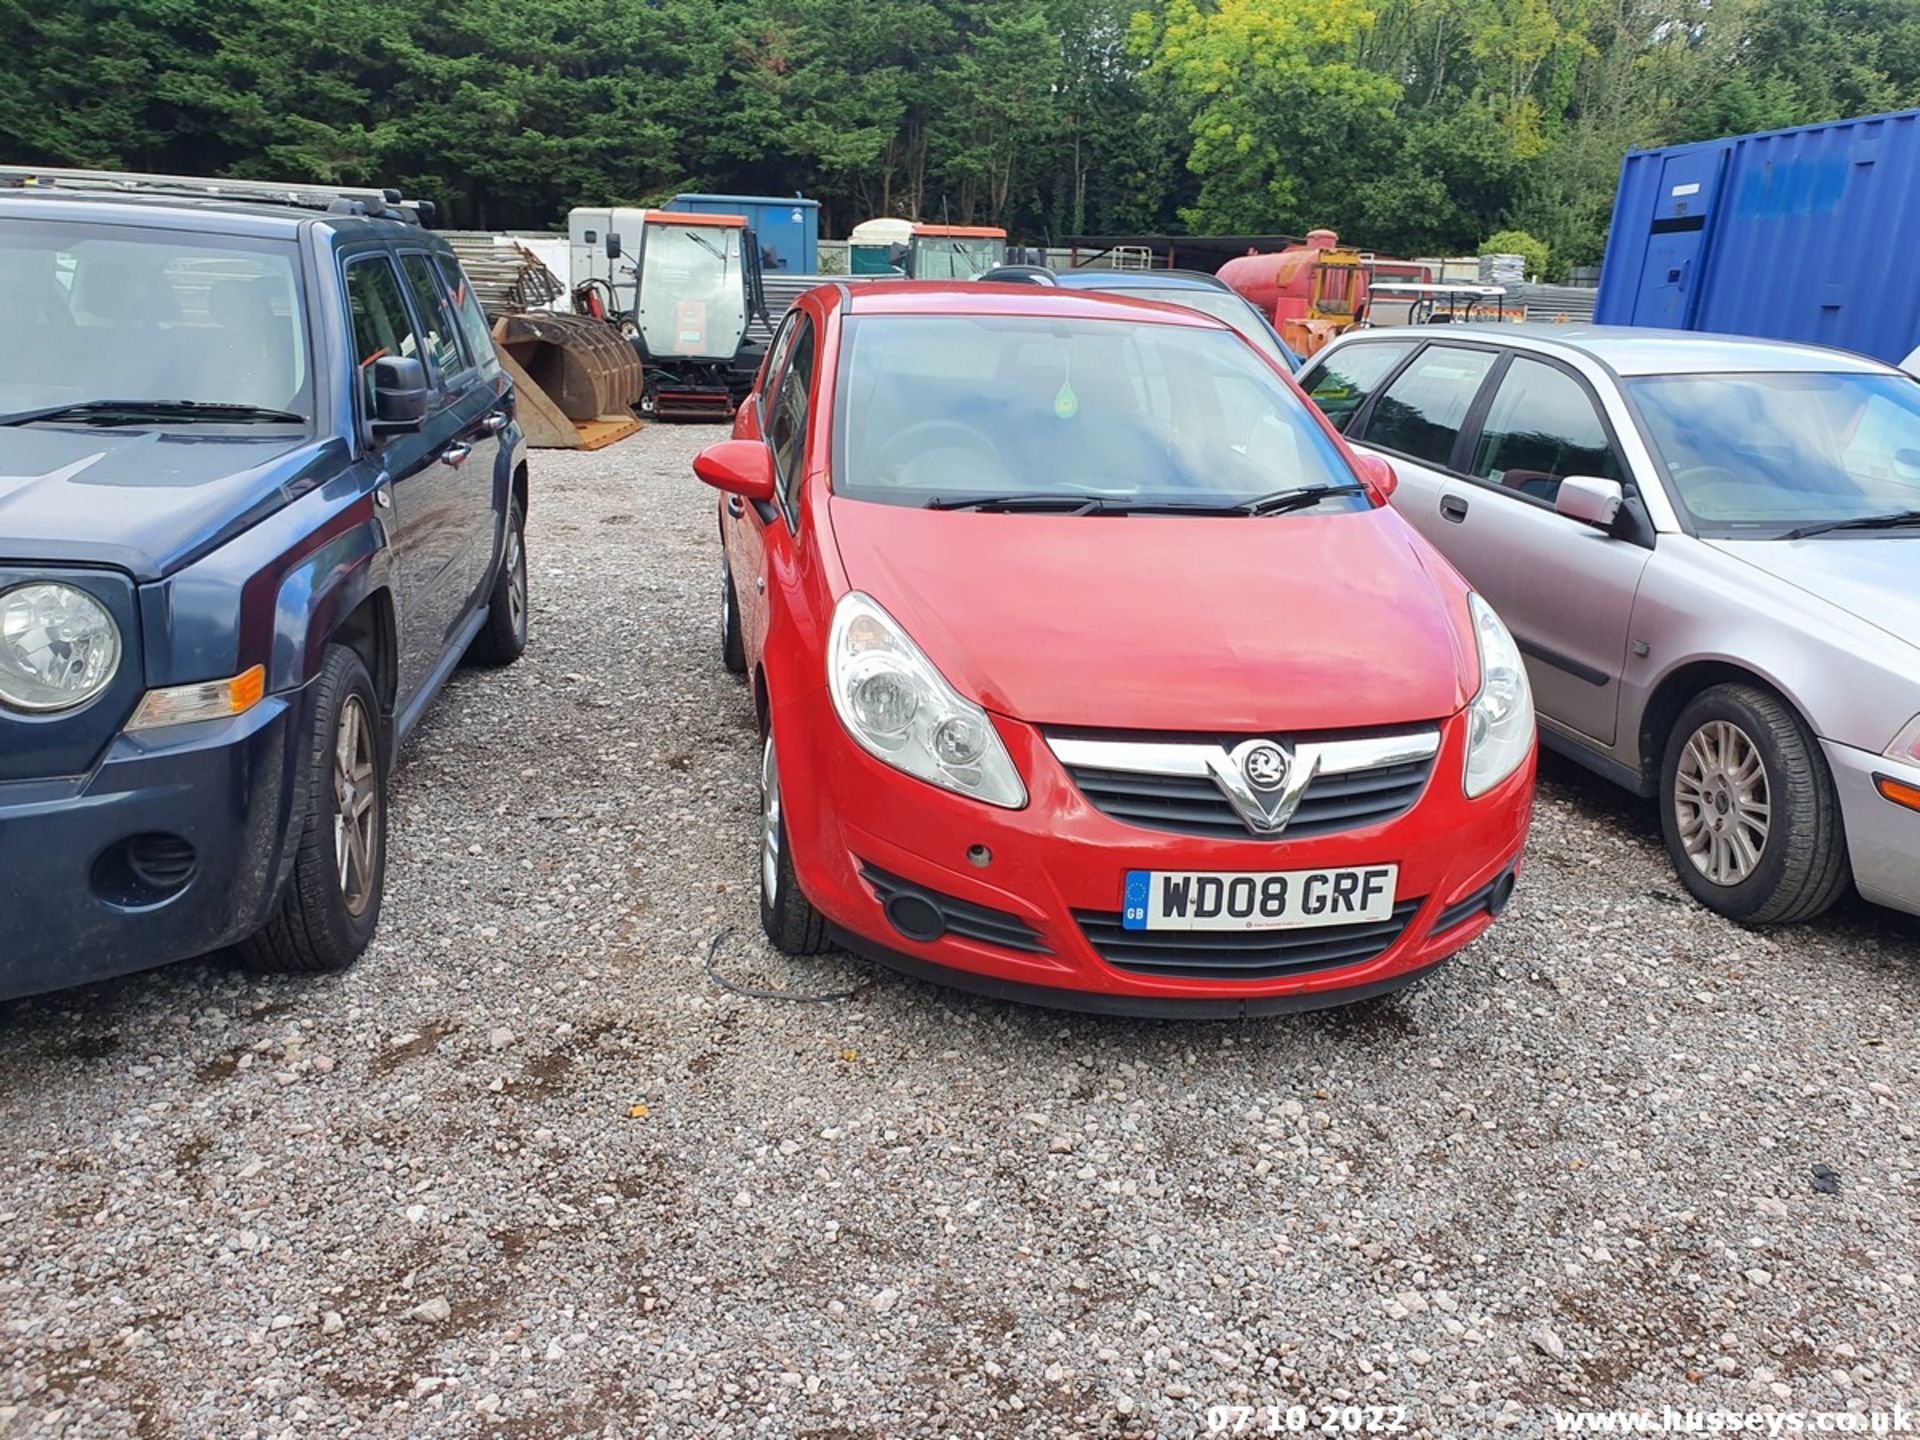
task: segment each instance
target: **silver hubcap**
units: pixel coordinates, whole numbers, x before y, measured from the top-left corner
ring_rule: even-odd
[[[1689,738],[1677,768],[1674,799],[1676,819],[1685,850],[1699,872],[1716,885],[1734,887],[1752,875],[1764,854],[1770,829],[1771,811],[1767,773],[1757,746],[1740,726],[1718,719],[1702,726]]]
[[[349,696],[339,716],[334,747],[333,780],[336,805],[334,832],[338,878],[347,910],[357,916],[364,913],[373,896],[378,855],[379,789],[373,730],[365,707],[358,696]]]
[[[517,529],[509,532],[507,558],[508,589],[507,597],[510,620],[516,632],[524,625],[527,607],[527,583],[523,542]]]
[[[731,633],[733,622],[733,587],[729,570],[723,561],[722,574],[722,621],[723,639]]]
[[[776,900],[779,873],[781,802],[774,744],[770,736],[764,750],[761,777],[761,790],[763,825],[761,856],[763,894],[770,905]]]

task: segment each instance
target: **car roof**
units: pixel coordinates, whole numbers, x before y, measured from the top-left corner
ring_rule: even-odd
[[[259,238],[293,238],[302,224],[313,223],[348,236],[381,235],[422,243],[436,232],[400,221],[335,213],[298,206],[208,197],[26,188],[0,190],[0,219],[53,219],[132,225]]]
[[[1222,322],[1200,312],[1099,291],[1087,293],[1041,285],[982,282],[883,281],[846,286],[842,292],[851,315],[927,315],[1049,317],[1075,319],[1115,319],[1120,311],[1137,320],[1199,328],[1230,329]]]
[[[1834,372],[1885,373],[1892,368],[1872,358],[1837,349],[1761,338],[1653,328],[1584,324],[1577,325],[1509,324],[1486,322],[1432,327],[1383,327],[1355,334],[1403,336],[1416,331],[1424,338],[1480,338],[1498,343],[1524,340],[1529,348],[1585,354],[1623,377],[1673,374]]]

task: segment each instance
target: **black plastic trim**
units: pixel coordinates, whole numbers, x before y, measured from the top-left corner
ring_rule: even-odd
[[[1370,984],[1339,989],[1242,998],[1190,999],[1077,990],[1012,981],[949,967],[908,955],[829,923],[829,938],[846,951],[908,976],[959,991],[1042,1008],[1112,1016],[1162,1020],[1243,1019],[1309,1012],[1354,1004],[1390,995],[1420,982],[1444,965],[1444,960]]]
[[[1604,687],[1614,679],[1601,670],[1535,642],[1515,636],[1516,644],[1524,654],[1559,669],[1596,688]]]
[[[1019,915],[955,897],[892,874],[862,859],[858,859],[859,871],[885,910],[898,900],[911,899],[932,907],[944,922],[944,934],[1010,950],[1043,955],[1052,953],[1041,933]],[[918,935],[902,929],[907,938],[928,943],[939,935]]]
[[[1418,898],[1399,901],[1388,920],[1294,930],[1236,931],[1133,931],[1125,929],[1119,912],[1075,911],[1074,916],[1090,946],[1113,968],[1135,974],[1214,981],[1267,980],[1366,963],[1386,953],[1405,936],[1425,900]]]

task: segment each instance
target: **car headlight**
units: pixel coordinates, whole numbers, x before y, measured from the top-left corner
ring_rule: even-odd
[[[0,705],[28,713],[49,713],[75,708],[95,698],[114,680],[123,650],[118,627],[106,608],[82,590],[66,584],[43,582],[19,585],[0,594]]]
[[[986,711],[957,692],[879,603],[860,592],[850,592],[836,606],[829,643],[829,689],[838,715],[855,742],[886,764],[932,784],[1006,809],[1023,808],[1028,798],[1022,782]]]
[[[1464,784],[1467,797],[1478,797],[1515,772],[1524,763],[1534,743],[1536,721],[1528,678],[1518,646],[1493,609],[1477,593],[1468,596],[1480,661],[1482,683],[1468,710],[1469,729]]]
[[[1911,764],[1920,765],[1920,715],[1916,715],[1902,730],[1885,752],[1886,757]]]

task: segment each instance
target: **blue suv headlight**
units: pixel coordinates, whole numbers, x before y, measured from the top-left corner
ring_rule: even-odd
[[[123,651],[118,627],[106,608],[83,590],[62,583],[36,582],[16,586],[0,593],[0,706],[28,713],[51,713],[77,708],[101,694],[114,679]]]

